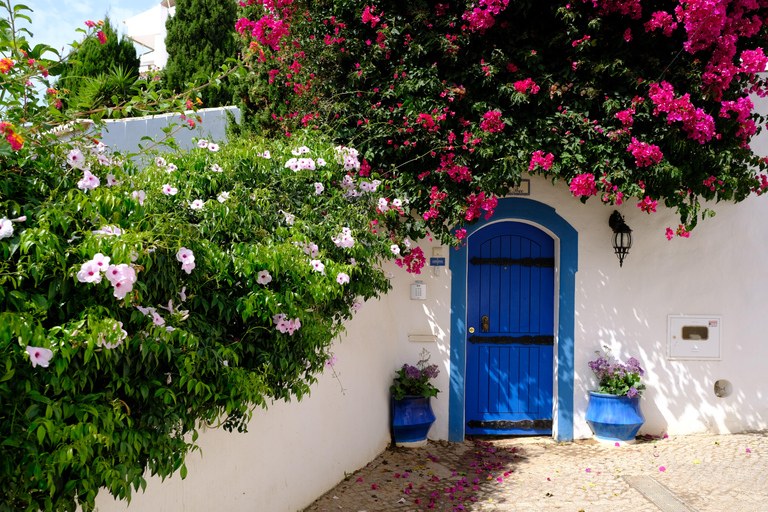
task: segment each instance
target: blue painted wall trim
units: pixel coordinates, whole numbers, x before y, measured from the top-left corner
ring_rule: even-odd
[[[526,220],[547,229],[559,239],[559,313],[557,321],[558,336],[557,357],[557,430],[556,437],[559,442],[573,440],[574,353],[575,301],[575,275],[578,269],[578,234],[572,226],[556,213],[554,208],[539,202],[523,198],[502,198],[499,202],[491,221],[483,220],[466,228],[469,241],[474,232],[493,222],[501,220]],[[452,252],[449,265],[452,274],[451,311],[451,343],[450,347],[451,371],[449,397],[449,441],[463,442],[465,406],[464,398],[466,363],[466,302],[467,246]]]

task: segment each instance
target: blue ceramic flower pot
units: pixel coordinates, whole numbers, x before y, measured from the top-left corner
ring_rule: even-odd
[[[427,436],[431,426],[435,420],[435,416],[431,408],[430,399],[422,396],[406,396],[400,400],[392,399],[392,409],[393,413],[392,418],[395,441],[398,446],[422,446],[426,444]]]
[[[596,438],[601,441],[620,442],[634,441],[636,435],[645,420],[644,416],[640,408],[640,396],[629,398],[625,396],[606,394],[590,391],[590,395],[586,419]]]

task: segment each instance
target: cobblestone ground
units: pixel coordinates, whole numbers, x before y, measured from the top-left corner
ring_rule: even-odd
[[[661,510],[623,480],[622,476],[650,475],[700,512],[768,512],[768,433],[751,434],[674,436],[664,439],[646,439],[629,446],[607,446],[592,440],[560,443],[544,438],[479,438],[460,444],[431,442],[423,449],[389,449],[315,501],[304,512],[361,511],[368,512],[391,511],[414,512],[425,509],[446,511],[565,512],[657,512]]]

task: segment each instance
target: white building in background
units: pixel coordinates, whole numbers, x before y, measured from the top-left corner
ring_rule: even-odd
[[[125,36],[139,45],[150,50],[140,56],[140,72],[145,72],[153,68],[164,68],[168,59],[165,42],[166,32],[166,20],[175,13],[175,0],[162,0],[158,5],[142,13],[123,21],[126,26]]]

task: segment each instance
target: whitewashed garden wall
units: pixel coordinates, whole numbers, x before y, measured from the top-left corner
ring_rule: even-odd
[[[659,212],[647,216],[631,201],[617,208],[633,231],[634,243],[622,269],[613,253],[608,219],[614,208],[606,207],[593,198],[584,206],[571,195],[566,184],[551,185],[546,179],[531,177],[529,199],[549,205],[578,232],[578,270],[575,289],[574,438],[592,435],[584,419],[589,391],[597,385],[587,365],[605,345],[619,358],[637,357],[646,371],[646,390],[641,403],[647,421],[640,433],[661,434],[725,433],[768,429],[768,388],[764,385],[768,350],[765,308],[768,302],[768,198],[754,197],[738,205],[725,203],[714,205],[718,216],[700,223],[689,239],[665,239],[665,227],[679,224],[672,212],[659,206]],[[210,430],[200,437],[201,455],[189,455],[187,479],[149,480],[146,494],[136,493],[130,511],[175,512],[227,509],[233,512],[261,510],[290,511],[300,509],[383,450],[389,444],[389,387],[394,371],[405,362],[416,363],[420,351],[426,347],[442,371],[435,384],[442,391],[432,403],[438,419],[429,434],[432,439],[448,439],[450,370],[451,276],[447,266],[438,275],[428,266],[420,276],[412,276],[391,264],[393,290],[383,300],[366,302],[336,346],[338,381],[327,371],[302,402],[271,404],[268,410],[256,410],[247,435]],[[721,360],[714,361],[674,361],[667,359],[668,315],[703,314],[722,316]],[[427,300],[410,301],[410,284],[419,279],[427,285]],[[98,505],[102,512],[124,510],[126,506],[103,494]],[[768,134],[763,134],[751,144],[760,155],[768,155]],[[723,379],[730,382],[730,396],[716,396],[713,383]],[[437,243],[424,241],[420,243],[428,259]],[[768,100],[755,100],[762,112],[768,112]],[[127,122],[124,143],[139,138],[128,135]],[[442,248],[449,260],[453,251]],[[123,132],[110,129],[110,137]]]

